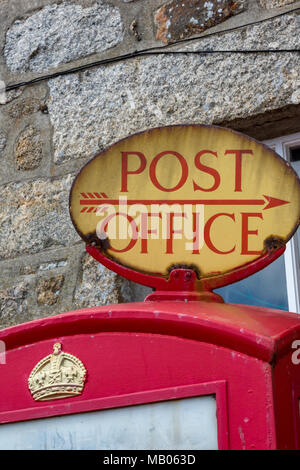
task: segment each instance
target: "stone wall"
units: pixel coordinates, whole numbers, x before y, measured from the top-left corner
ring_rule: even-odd
[[[183,123],[212,123],[231,127],[261,139],[299,131],[300,98],[299,54],[235,54],[147,56],[129,60],[51,79],[7,93],[5,101],[0,108],[0,328],[81,307],[143,299],[148,290],[125,281],[107,270],[85,254],[84,246],[71,224],[68,211],[68,195],[72,181],[82,165],[106,146],[133,133],[152,127]],[[292,0],[173,0],[165,3],[161,0],[55,0],[0,0],[0,80],[12,84],[94,61],[149,47],[165,45],[170,50],[299,48],[299,11],[292,12],[300,3]],[[200,34],[202,38],[174,46],[177,40],[191,38]]]

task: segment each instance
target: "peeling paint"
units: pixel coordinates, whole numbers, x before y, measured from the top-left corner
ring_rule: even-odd
[[[245,438],[244,433],[241,426],[238,427],[239,434],[241,441],[242,445],[242,449],[245,450],[246,448],[245,442]]]

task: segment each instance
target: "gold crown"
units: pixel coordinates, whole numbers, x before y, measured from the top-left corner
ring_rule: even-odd
[[[30,375],[28,381],[29,388],[34,400],[41,401],[59,399],[79,395],[83,391],[86,375],[86,369],[80,360],[74,356],[68,353],[61,352],[61,344],[57,343],[53,345],[54,352],[43,359],[35,366]]]

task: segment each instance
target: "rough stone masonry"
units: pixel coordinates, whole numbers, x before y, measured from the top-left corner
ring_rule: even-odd
[[[148,291],[110,272],[85,254],[84,245],[73,228],[68,214],[68,195],[72,181],[81,166],[105,147],[124,137],[147,128],[180,123],[213,123],[231,127],[263,140],[277,135],[299,131],[300,88],[299,55],[289,53],[281,54],[172,55],[137,58],[52,79],[8,93],[5,104],[0,105],[0,328],[82,307],[143,299]],[[7,84],[20,82],[97,60],[121,55],[137,49],[165,45],[172,50],[298,48],[299,12],[294,10],[300,3],[292,0],[192,0],[164,2],[160,0],[59,0],[0,0],[0,79]],[[199,39],[176,45],[177,40],[192,38],[199,35]]]

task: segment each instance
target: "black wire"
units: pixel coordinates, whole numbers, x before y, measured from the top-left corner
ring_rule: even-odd
[[[30,85],[61,76],[67,75],[85,70],[102,65],[110,64],[132,58],[156,55],[177,55],[196,54],[200,55],[217,54],[254,54],[277,53],[299,53],[300,49],[263,49],[247,50],[243,49],[233,50],[212,50],[188,51],[181,51],[163,50],[168,47],[217,35],[233,31],[250,26],[254,25],[292,13],[300,10],[300,7],[281,13],[272,17],[231,28],[195,37],[182,39],[166,46],[158,46],[145,49],[126,54],[104,59],[83,65],[37,77],[34,79],[6,86],[5,91],[8,92],[21,87],[24,86]]]
[[[7,92],[19,88],[23,86],[34,84],[42,81],[52,79],[61,76],[67,75],[101,65],[104,65],[110,63],[116,62],[137,56],[137,50],[132,53],[126,54],[124,55],[106,59],[101,60],[84,65],[76,67],[62,71],[53,73],[47,75],[41,76],[31,80],[7,86],[5,90]]]
[[[43,76],[27,81],[7,86],[5,90],[7,92],[27,85],[31,85],[43,81],[78,72],[102,65],[118,62],[131,58],[158,55],[174,55],[201,54],[205,55],[212,54],[245,54],[278,53],[299,53],[300,49],[260,49],[258,50],[211,50],[189,51],[153,51],[149,50],[141,51],[136,51],[132,53],[119,56],[98,61],[87,64],[62,71]]]

